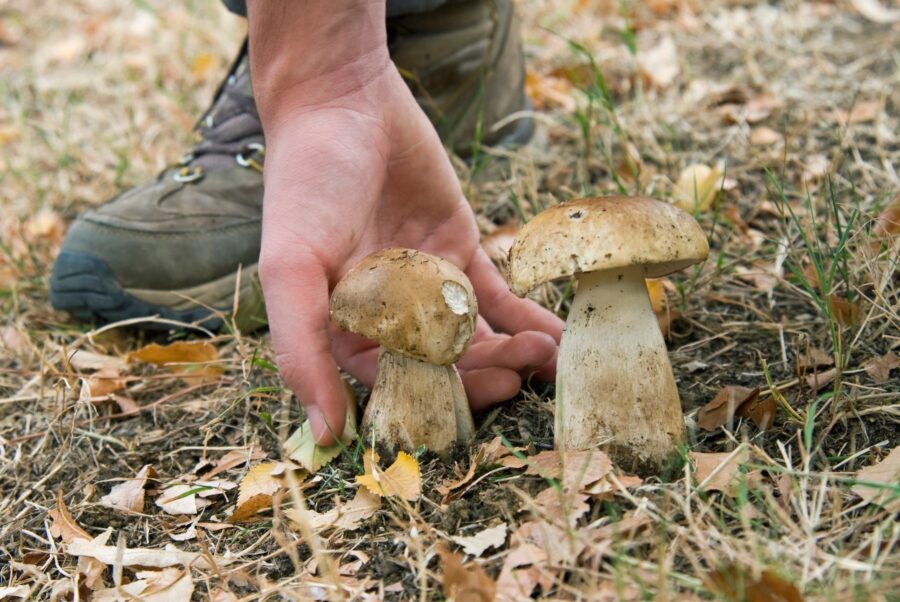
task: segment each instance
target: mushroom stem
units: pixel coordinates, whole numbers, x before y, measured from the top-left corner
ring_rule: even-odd
[[[559,352],[555,425],[556,447],[562,449],[585,449],[601,444],[620,467],[644,473],[656,472],[671,459],[685,436],[684,422],[677,389],[663,338],[649,300],[642,266],[611,269],[579,275],[577,291],[570,310]]]
[[[460,376],[452,364],[444,366],[425,362],[382,348],[379,356],[377,377],[362,422],[362,437],[369,437],[374,430],[376,439],[390,448],[397,448],[412,452],[422,445],[441,455],[446,454],[455,442],[468,440],[474,435],[474,424]]]

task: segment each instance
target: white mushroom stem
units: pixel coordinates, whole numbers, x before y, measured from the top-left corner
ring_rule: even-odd
[[[649,299],[642,266],[612,269],[579,275],[577,288],[560,346],[557,377],[555,429],[556,447],[562,449],[585,449],[601,445],[623,469],[654,473],[676,453],[678,444],[684,440],[684,422],[677,389],[663,338]]]
[[[442,366],[421,361],[383,348],[379,357],[377,378],[364,414],[361,434],[367,440],[374,433],[376,439],[389,447],[412,451],[423,445],[430,450],[443,455],[458,441],[466,441],[474,435],[474,423],[460,376],[453,365]]]

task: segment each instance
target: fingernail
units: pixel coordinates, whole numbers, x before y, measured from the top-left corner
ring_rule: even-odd
[[[310,405],[305,408],[312,432],[316,441],[321,442],[324,436],[328,434],[327,424],[322,413],[316,405]]]

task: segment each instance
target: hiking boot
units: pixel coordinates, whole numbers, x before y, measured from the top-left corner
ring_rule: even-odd
[[[240,299],[234,321],[241,330],[250,331],[267,323],[257,276],[263,194],[262,169],[265,151],[262,129],[252,94],[246,40],[208,110],[196,125],[197,144],[178,164],[161,172],[154,181],[122,193],[100,207],[83,213],[70,227],[50,278],[51,305],[86,321],[111,322],[149,316],[162,318],[140,326],[172,328],[165,320],[199,324],[215,331],[230,317],[236,290]],[[393,59],[447,146],[465,156],[479,145],[523,144],[531,137],[531,120],[516,120],[496,130],[490,127],[502,118],[529,107],[524,95],[524,60],[511,0],[456,0],[428,13],[388,19],[389,45]]]

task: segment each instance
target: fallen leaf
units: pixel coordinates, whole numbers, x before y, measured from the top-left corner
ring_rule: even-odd
[[[344,429],[339,441],[328,447],[317,446],[308,420],[305,420],[299,429],[295,430],[284,444],[285,454],[292,460],[297,462],[310,473],[314,473],[337,457],[345,447],[349,446],[357,436],[356,423],[356,403],[355,394],[345,381],[345,391],[348,403]]]
[[[546,568],[548,557],[547,552],[535,545],[524,543],[512,549],[506,557],[496,583],[497,591],[501,598],[514,600],[531,599],[535,588],[539,587],[544,592],[549,591],[554,581],[553,576]]]
[[[753,267],[749,268],[739,265],[734,268],[735,275],[742,280],[752,283],[757,290],[768,293],[773,291],[783,276],[783,269],[761,261],[753,262]]]
[[[837,374],[836,368],[832,368],[821,372],[815,372],[808,375],[805,380],[808,387],[814,392],[818,391],[819,389],[832,382],[835,378]]]
[[[748,99],[743,108],[743,119],[750,124],[756,124],[768,118],[775,110],[784,106],[784,101],[777,97],[771,94],[761,94]]]
[[[148,478],[156,478],[157,474],[151,465],[144,465],[135,477],[127,480],[113,487],[108,494],[100,499],[100,504],[105,507],[137,513],[142,513],[144,509],[145,488]]]
[[[640,513],[636,510],[630,510],[625,513],[620,520],[609,523],[601,527],[592,529],[589,535],[589,539],[595,543],[610,541],[624,541],[633,540],[637,534],[653,524],[652,518],[645,513]]]
[[[589,496],[577,489],[561,488],[551,486],[546,488],[533,497],[533,505],[539,510],[539,515],[551,522],[569,525],[574,528],[578,521],[591,507],[588,503]]]
[[[746,464],[749,458],[748,451],[743,449],[741,453],[715,453],[689,452],[689,456],[694,466],[693,475],[697,485],[707,492],[719,491],[733,497],[738,486],[740,486],[742,477],[746,478],[749,486],[753,486],[760,478],[759,470],[743,474],[740,467]]]
[[[638,487],[644,482],[640,477],[632,475],[614,475],[610,473],[583,491],[596,500],[611,500],[616,492]]]
[[[872,229],[873,235],[881,239],[886,239],[891,238],[900,234],[900,195],[898,195],[881,211],[876,219]]]
[[[511,537],[511,547],[515,548],[524,545],[530,545],[538,547],[546,553],[548,564],[555,566],[562,566],[576,563],[578,557],[585,548],[585,542],[578,531],[572,529],[568,530],[543,520],[531,520],[521,524]]]
[[[238,598],[235,594],[230,591],[220,588],[215,588],[210,594],[210,602],[238,602]]]
[[[89,540],[93,538],[75,521],[64,502],[62,493],[60,490],[57,494],[57,501],[56,508],[47,511],[52,521],[49,529],[52,536],[62,538],[63,542],[67,544],[72,544],[76,539]]]
[[[520,468],[525,466],[525,462],[520,461],[512,456],[512,452],[504,446],[500,437],[496,437],[488,443],[482,443],[471,458],[467,472],[463,475],[456,467],[456,478],[437,486],[437,490],[444,498],[443,503],[447,503],[456,498],[452,493],[469,483],[474,477],[478,468],[498,464],[505,465],[509,468]],[[509,466],[509,459],[513,460],[514,466]]]
[[[783,136],[778,132],[770,128],[762,126],[753,128],[751,132],[750,139],[751,145],[758,146],[767,146],[783,141]]]
[[[875,120],[883,109],[880,101],[874,101],[865,101],[857,103],[848,110],[836,109],[829,114],[830,121],[839,125],[845,125],[863,123]]]
[[[262,494],[272,496],[280,489],[284,488],[286,484],[283,476],[285,470],[295,470],[292,465],[280,462],[268,462],[255,465],[250,469],[240,482],[237,503],[238,507],[252,497]],[[306,475],[302,472],[296,476],[301,479]]]
[[[723,173],[716,167],[711,167],[701,164],[693,164],[683,169],[675,185],[673,193],[673,203],[682,209],[691,213],[698,212],[702,213],[710,210],[721,186]]]
[[[645,280],[652,307],[661,331],[664,337],[668,335],[670,326],[673,321],[681,315],[679,311],[670,307],[666,293],[666,287],[670,282],[667,278],[661,279],[649,279]]]
[[[201,475],[201,479],[209,479],[221,473],[237,467],[245,463],[264,458],[266,454],[259,447],[255,446],[251,449],[245,448],[231,450],[221,457],[214,468]]]
[[[107,369],[114,370],[120,373],[127,369],[127,362],[121,358],[78,349],[68,359],[69,366],[79,371],[91,371]]]
[[[330,529],[346,530],[348,531],[357,529],[363,522],[375,514],[382,504],[380,496],[370,492],[364,487],[359,487],[353,499],[346,503],[336,505],[336,507],[323,513],[319,513],[311,510],[307,511],[305,517],[295,508],[287,509],[284,514],[295,523],[300,524],[305,520],[309,521],[310,528],[316,532],[320,532]]]
[[[562,487],[569,490],[581,490],[603,477],[612,469],[612,462],[604,452],[597,450],[549,450],[528,458],[528,466],[525,475],[539,475],[545,478],[558,480]]]
[[[804,162],[804,170],[803,177],[804,181],[815,180],[827,174],[831,169],[831,161],[824,154],[814,154],[807,157]]]
[[[834,295],[829,295],[829,302],[832,314],[839,324],[845,327],[853,327],[859,324],[862,316],[862,307],[860,301],[851,301],[842,296]]]
[[[500,547],[505,543],[508,527],[506,523],[501,523],[495,526],[485,529],[471,536],[457,536],[451,537],[451,540],[462,547],[465,553],[479,558],[488,548],[496,547]]]
[[[212,54],[203,52],[197,55],[192,62],[191,66],[191,70],[194,77],[199,79],[204,77],[212,68],[216,66],[217,62],[216,56]]]
[[[268,509],[272,507],[273,501],[272,495],[266,494],[259,494],[245,500],[235,508],[235,511],[225,520],[229,523],[237,523],[252,522],[258,519],[257,515],[260,511]]]
[[[852,487],[852,491],[866,502],[877,504],[892,512],[900,508],[900,446],[897,446],[881,461],[871,466],[864,468],[857,473],[856,478],[860,482]]]
[[[356,477],[357,483],[364,486],[372,493],[381,497],[390,497],[397,496],[408,501],[414,501],[421,496],[421,479],[420,468],[416,460],[408,454],[401,451],[392,465],[382,472],[375,463],[371,463],[364,474]],[[368,449],[365,456],[369,456],[373,453]]]
[[[111,367],[104,367],[87,378],[83,379],[83,386],[87,386],[87,396],[92,399],[106,397],[125,388],[127,384],[127,379],[121,377],[119,370]]]
[[[496,597],[496,585],[480,566],[475,563],[464,563],[459,555],[447,549],[446,545],[442,544],[438,547],[438,553],[440,557],[443,576],[443,592],[445,597],[456,602],[493,602]]]
[[[8,586],[0,587],[0,601],[12,598],[26,599],[30,596],[31,590],[30,586],[24,585],[12,586]]]
[[[97,590],[91,599],[95,602],[118,602],[126,600],[140,600],[146,602],[190,602],[194,589],[189,571],[173,568],[169,568],[162,571],[138,571],[136,575],[137,579],[117,588],[112,588]],[[122,592],[128,595],[123,596]]]
[[[552,75],[544,75],[528,70],[526,71],[525,92],[537,110],[556,107],[568,112],[572,111],[576,108],[575,95],[575,87],[569,79]]]
[[[890,377],[890,371],[900,367],[900,358],[894,352],[890,352],[882,356],[871,359],[863,365],[867,374],[877,383],[884,383],[888,381]]]
[[[878,0],[851,0],[852,4],[861,15],[872,22],[883,24],[890,24],[900,21],[900,10],[886,7]]]
[[[815,368],[832,366],[834,363],[834,356],[817,347],[810,346],[798,360],[797,364],[800,372],[805,373]]]
[[[678,51],[675,43],[671,36],[665,35],[654,46],[637,54],[637,63],[646,85],[662,89],[667,88],[673,83],[680,73],[680,67],[678,57]]]
[[[776,407],[773,399],[770,404],[764,400],[760,403],[759,396],[760,391],[758,387],[753,389],[734,385],[729,385],[722,388],[712,400],[700,409],[697,415],[697,425],[707,431],[713,431],[729,423],[735,415],[743,417],[750,417],[759,428],[766,429],[773,423]]]
[[[155,504],[165,512],[172,515],[195,515],[204,507],[210,503],[207,500],[199,499],[197,495],[199,489],[196,485],[178,484],[169,487],[164,490],[156,501]]]
[[[216,347],[207,341],[180,341],[164,346],[154,343],[148,345],[136,351],[126,354],[126,361],[130,363],[137,361],[164,367],[170,371],[179,375],[181,379],[190,384],[198,384],[214,382],[223,374],[224,369],[219,365],[209,363],[218,360],[219,356]]]
[[[169,535],[172,540],[180,542],[192,540],[196,538],[197,534],[196,527],[196,518],[195,521],[191,522],[186,530],[180,533],[170,533]]]
[[[125,548],[121,555],[121,565],[126,567],[135,566],[159,568],[174,566],[193,567],[204,570],[209,570],[213,567],[206,555],[178,550],[168,544],[164,549]],[[91,557],[107,565],[117,564],[120,551],[116,546],[110,546],[103,543],[112,531],[110,530],[92,540],[76,539],[69,546],[67,551],[70,555]],[[217,565],[222,566],[230,563],[231,559],[227,557],[218,557],[214,559]]]
[[[706,575],[705,582],[710,591],[720,596],[727,602],[803,602],[804,598],[796,586],[768,570],[763,570],[757,578],[751,572],[736,565],[732,564],[710,572]]]

